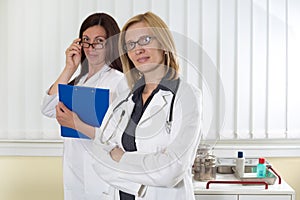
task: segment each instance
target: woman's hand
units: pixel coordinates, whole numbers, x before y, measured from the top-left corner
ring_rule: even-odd
[[[80,132],[92,139],[95,137],[95,127],[92,126],[82,121],[77,114],[69,109],[61,102],[59,102],[56,107],[56,118],[59,124],[66,127],[71,128]]]
[[[124,151],[120,148],[117,146],[110,151],[110,155],[113,160],[117,162],[119,162],[122,157],[124,153]]]
[[[80,44],[81,39],[79,38],[77,39],[75,39],[71,45],[67,48],[65,52],[66,56],[66,66],[65,66],[63,71],[55,82],[50,88],[48,92],[49,95],[57,94],[58,92],[58,84],[67,84],[70,80],[73,75],[76,71],[80,63],[81,59],[81,48],[82,48]]]
[[[76,38],[71,45],[67,48],[65,52],[66,56],[66,67],[70,69],[74,70],[74,73],[75,72],[79,65],[81,60],[81,50],[82,46],[80,44],[81,39],[80,38]]]
[[[81,121],[76,113],[75,113],[70,110],[61,102],[59,102],[56,107],[56,118],[58,122],[61,126],[63,126],[77,130],[76,127],[77,126],[79,126],[79,124]]]

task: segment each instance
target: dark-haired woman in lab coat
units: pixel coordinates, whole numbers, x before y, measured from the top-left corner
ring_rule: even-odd
[[[110,90],[110,101],[116,98],[118,91],[120,91],[128,89],[122,70],[118,49],[118,38],[120,30],[115,20],[110,16],[104,13],[96,13],[87,17],[82,24],[80,29],[79,38],[75,39],[72,43],[66,50],[66,63],[64,68],[60,75],[47,92],[45,96],[41,107],[42,113],[46,116],[53,118],[57,118],[58,122],[61,123],[75,124],[78,119],[74,117],[76,113],[68,112],[64,112],[62,108],[58,109],[62,103],[58,101],[58,84],[66,84],[91,87],[100,88],[105,88]],[[64,200],[103,199],[101,188],[105,188],[106,183],[98,177],[93,171],[90,163],[91,159],[80,142],[83,139],[73,138],[64,138],[63,176],[64,176]],[[81,63],[81,68],[80,73],[75,79],[71,80],[72,77]],[[94,130],[94,128],[82,122],[82,125]],[[94,138],[95,133],[91,132],[87,137]],[[90,187],[95,185],[98,188]]]

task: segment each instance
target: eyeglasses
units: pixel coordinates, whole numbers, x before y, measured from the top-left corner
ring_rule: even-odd
[[[148,35],[140,37],[137,41],[133,42],[135,41],[130,41],[126,43],[125,43],[124,47],[123,47],[125,51],[129,51],[133,50],[136,46],[136,44],[141,45],[139,46],[144,46],[149,44],[154,38],[155,40],[155,37],[153,36],[149,36]]]
[[[105,43],[104,42],[98,43],[92,43],[82,42],[81,45],[83,48],[89,48],[91,46],[95,49],[103,49],[105,45]]]

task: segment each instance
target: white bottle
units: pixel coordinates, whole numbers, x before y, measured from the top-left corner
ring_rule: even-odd
[[[236,159],[236,172],[237,172],[239,177],[243,177],[244,175],[245,163],[245,159],[242,151],[238,151],[238,155]]]

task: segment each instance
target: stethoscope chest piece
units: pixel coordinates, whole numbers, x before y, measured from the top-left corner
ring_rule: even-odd
[[[170,121],[166,121],[165,127],[166,129],[166,131],[169,135],[171,132],[172,122]]]

